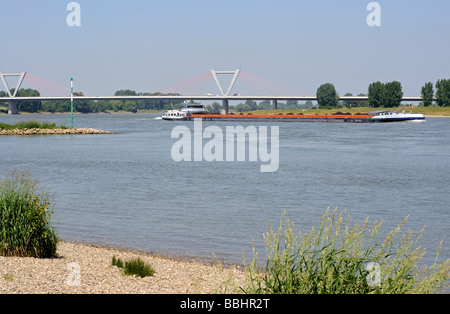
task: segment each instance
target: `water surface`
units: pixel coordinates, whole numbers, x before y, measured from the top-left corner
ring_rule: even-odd
[[[322,215],[328,207],[346,210],[355,224],[361,222],[367,217],[384,220],[384,231],[391,230],[406,217],[410,216],[407,226],[416,232],[426,225],[426,231],[421,244],[429,249],[428,263],[434,262],[432,251],[444,239],[443,253],[447,259],[450,251],[445,241],[449,239],[450,119],[430,117],[426,123],[362,124],[332,123],[259,123],[203,122],[204,127],[215,124],[225,131],[226,125],[278,125],[280,130],[280,169],[273,173],[260,173],[260,162],[173,162],[170,149],[176,140],[171,139],[172,128],[183,123],[193,129],[192,122],[169,122],[155,119],[155,114],[96,114],[75,116],[75,127],[90,127],[118,133],[114,135],[79,135],[0,138],[0,176],[14,169],[28,170],[55,195],[55,210],[54,223],[62,239],[173,255],[211,258],[213,253],[226,262],[242,263],[242,249],[250,255],[252,238],[259,252],[265,251],[262,236],[271,221],[276,227],[283,213],[296,224],[297,229],[309,231],[312,226],[318,227]],[[0,116],[0,122],[9,123],[31,119],[70,125],[70,115],[40,115]]]

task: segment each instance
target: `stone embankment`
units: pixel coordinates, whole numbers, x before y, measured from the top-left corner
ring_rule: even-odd
[[[0,136],[21,136],[44,135],[70,135],[91,134],[115,134],[111,132],[89,128],[76,128],[58,129],[60,128],[54,129],[47,129],[31,128],[29,129],[18,129],[8,130],[0,129]]]

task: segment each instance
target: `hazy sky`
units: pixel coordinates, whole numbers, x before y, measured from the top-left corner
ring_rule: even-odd
[[[69,27],[66,22],[68,0],[0,0],[0,27],[2,31],[0,47],[0,72],[27,71],[33,75],[68,87],[71,75],[75,78],[76,89],[88,95],[111,95],[118,89],[131,89],[141,92],[157,91],[212,69],[226,70],[239,68],[248,73],[314,96],[317,89],[323,83],[334,83],[339,94],[367,92],[368,84],[378,80],[384,82],[397,80],[402,83],[405,95],[417,97],[424,82],[450,77],[450,0],[380,0],[381,12],[381,26],[369,27],[367,21],[369,0],[193,0],[129,1],[83,0],[77,1],[81,7],[81,27]],[[252,94],[242,82],[233,89],[233,93]],[[200,93],[219,93],[213,84]]]

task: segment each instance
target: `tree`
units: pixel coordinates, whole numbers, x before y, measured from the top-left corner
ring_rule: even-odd
[[[358,101],[352,100],[353,101],[346,100],[342,103],[347,107],[357,107],[358,105]],[[353,96],[352,93],[347,93],[343,96],[345,97],[349,97]]]
[[[92,107],[90,106],[90,102],[85,100],[79,99],[78,99],[74,101],[74,109],[79,112],[82,113],[91,113],[92,111]],[[83,96],[85,95],[81,92],[74,92],[74,96]]]
[[[384,107],[390,108],[395,107],[397,107],[401,105],[401,101],[403,97],[402,87],[401,83],[397,81],[393,81],[385,84],[384,87],[383,94],[382,92],[383,97],[382,102]]]
[[[128,89],[126,90],[120,90],[115,92],[115,96],[135,96],[137,95],[136,91],[133,91]]]
[[[396,107],[400,106],[403,96],[402,87],[401,83],[397,81],[390,82],[384,84],[378,81],[369,85],[369,92],[368,96],[369,100],[369,105],[373,107],[385,107],[389,108]]]
[[[370,106],[369,101],[365,100],[363,101],[359,101],[358,106],[363,107],[368,107]],[[367,96],[367,94],[361,93],[356,96]]]
[[[258,106],[256,102],[257,101],[250,100],[246,100],[245,104],[249,106],[253,112],[254,111],[258,109],[257,106],[258,108]]]
[[[211,109],[210,109],[212,113],[220,113],[222,109],[222,105],[216,101],[214,102],[210,105]]]
[[[368,92],[369,106],[377,108],[382,106],[383,94],[384,86],[385,85],[378,81],[369,85]]]
[[[311,100],[307,100],[304,105],[301,105],[299,106],[300,108],[309,109],[313,108],[314,106],[313,102]]]
[[[436,84],[436,100],[438,105],[441,106],[450,106],[450,79],[441,79],[443,80],[438,80]]]
[[[333,84],[329,83],[328,83],[321,85],[318,89],[316,95],[319,106],[328,106],[333,107],[337,106],[338,102],[338,96],[335,88]]]
[[[268,100],[264,100],[262,101],[258,104],[258,108],[256,109],[261,110],[268,110],[272,109],[271,102]]]
[[[18,104],[18,110],[23,112],[27,112],[34,113],[41,111],[42,105],[42,104],[40,100],[34,100],[32,101],[19,101]],[[32,89],[20,89],[17,93],[16,97],[39,97],[40,93],[36,90]],[[11,94],[13,94],[15,89],[12,89]]]
[[[287,100],[286,105],[287,108],[285,109],[297,109],[299,105],[298,104],[298,100]]]
[[[235,109],[238,113],[239,112],[251,111],[251,107],[249,105],[242,103],[241,103],[237,105],[236,104]]]
[[[124,102],[122,106],[122,110],[134,113],[137,113],[137,105],[136,101],[130,101],[128,100]]]
[[[427,83],[425,83],[421,90],[421,94],[423,101],[424,106],[426,107],[431,105],[433,100],[434,95],[433,84],[434,83],[429,82]]]

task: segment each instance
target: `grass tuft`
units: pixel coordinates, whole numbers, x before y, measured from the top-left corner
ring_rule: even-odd
[[[123,274],[127,276],[132,275],[143,278],[154,275],[155,271],[151,265],[139,258],[133,259],[129,261],[123,261],[119,258],[113,256],[112,261],[112,265],[117,267],[123,269]]]

